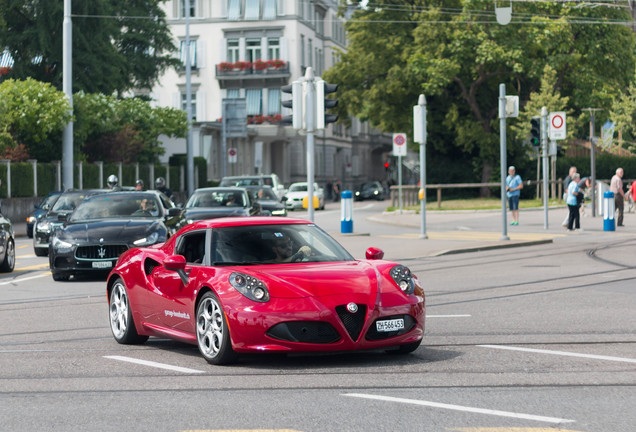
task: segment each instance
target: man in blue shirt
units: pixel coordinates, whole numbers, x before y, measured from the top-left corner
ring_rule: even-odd
[[[520,176],[515,174],[516,170],[514,166],[510,166],[508,169],[509,174],[506,178],[505,182],[509,208],[511,211],[513,221],[509,225],[518,225],[519,215],[519,203],[520,191],[523,187],[522,180]]]
[[[566,202],[568,206],[569,211],[568,226],[568,231],[573,231],[573,228],[580,229],[580,222],[579,203],[577,197],[581,192],[578,184],[580,180],[580,173],[576,173],[572,175],[572,180],[568,186]]]

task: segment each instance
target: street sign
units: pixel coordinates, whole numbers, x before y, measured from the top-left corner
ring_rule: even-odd
[[[566,139],[567,134],[566,123],[566,112],[553,112],[549,114],[548,123],[548,138],[551,140],[561,140]]]
[[[407,156],[407,137],[406,133],[393,133],[393,156]]]
[[[227,153],[228,155],[228,162],[231,163],[237,163],[237,155],[238,153],[236,148],[229,148]]]

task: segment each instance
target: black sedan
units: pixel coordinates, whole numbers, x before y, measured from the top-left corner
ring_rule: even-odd
[[[35,222],[33,236],[33,245],[35,256],[48,256],[49,244],[52,233],[64,223],[60,219],[73,212],[77,205],[86,197],[100,193],[106,192],[106,190],[100,189],[92,189],[88,190],[69,190],[62,193],[54,204],[45,215],[41,217]]]
[[[381,183],[377,181],[368,182],[361,184],[359,188],[355,191],[354,196],[355,200],[361,201],[367,199],[384,200],[384,189]]]
[[[166,241],[170,234],[165,222],[179,214],[179,208],[166,209],[158,191],[146,191],[144,192],[112,192],[91,196],[82,201],[71,215],[61,217],[67,219],[62,226],[56,229],[51,238],[49,250],[49,263],[54,281],[67,280],[70,276],[80,274],[96,274],[105,275],[112,269],[121,253],[133,247],[148,246]]]
[[[262,215],[281,216],[287,216],[287,212],[285,206],[279,199],[271,186],[245,186],[245,188],[250,193],[250,197],[254,203],[260,205]]]
[[[49,211],[53,206],[62,193],[62,191],[53,191],[46,196],[39,204],[34,206],[34,210],[27,216],[26,221],[26,232],[28,238],[32,238],[34,230],[35,223]]]
[[[252,202],[246,189],[235,187],[212,187],[196,189],[188,200],[182,212],[178,226],[180,228],[196,221],[224,217],[237,217],[257,215],[261,214],[260,206]]]
[[[13,271],[15,266],[15,251],[14,230],[11,221],[0,213],[0,272],[8,273]]]

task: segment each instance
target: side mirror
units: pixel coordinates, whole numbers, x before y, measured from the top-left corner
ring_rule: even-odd
[[[184,256],[180,255],[173,255],[168,257],[164,260],[162,264],[165,269],[171,271],[176,271],[180,277],[184,285],[187,285],[188,281],[188,277],[185,272],[186,260]]]
[[[371,247],[366,250],[366,258],[370,260],[379,260],[383,259],[384,255],[384,251],[380,249],[375,247]]]
[[[283,196],[281,199],[281,202],[284,203],[288,200],[288,197],[287,196]]]
[[[58,221],[64,222],[68,221],[69,215],[68,213],[59,213],[58,216]]]
[[[180,215],[182,209],[175,207],[168,209],[168,216],[171,217],[175,217]]]

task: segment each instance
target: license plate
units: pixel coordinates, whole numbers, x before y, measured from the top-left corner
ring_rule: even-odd
[[[98,268],[102,269],[107,268],[111,268],[112,266],[112,262],[110,261],[101,261],[99,262],[92,262],[92,267],[94,268]]]
[[[385,320],[376,322],[376,328],[378,332],[389,332],[404,329],[404,319],[394,319],[392,320]]]

